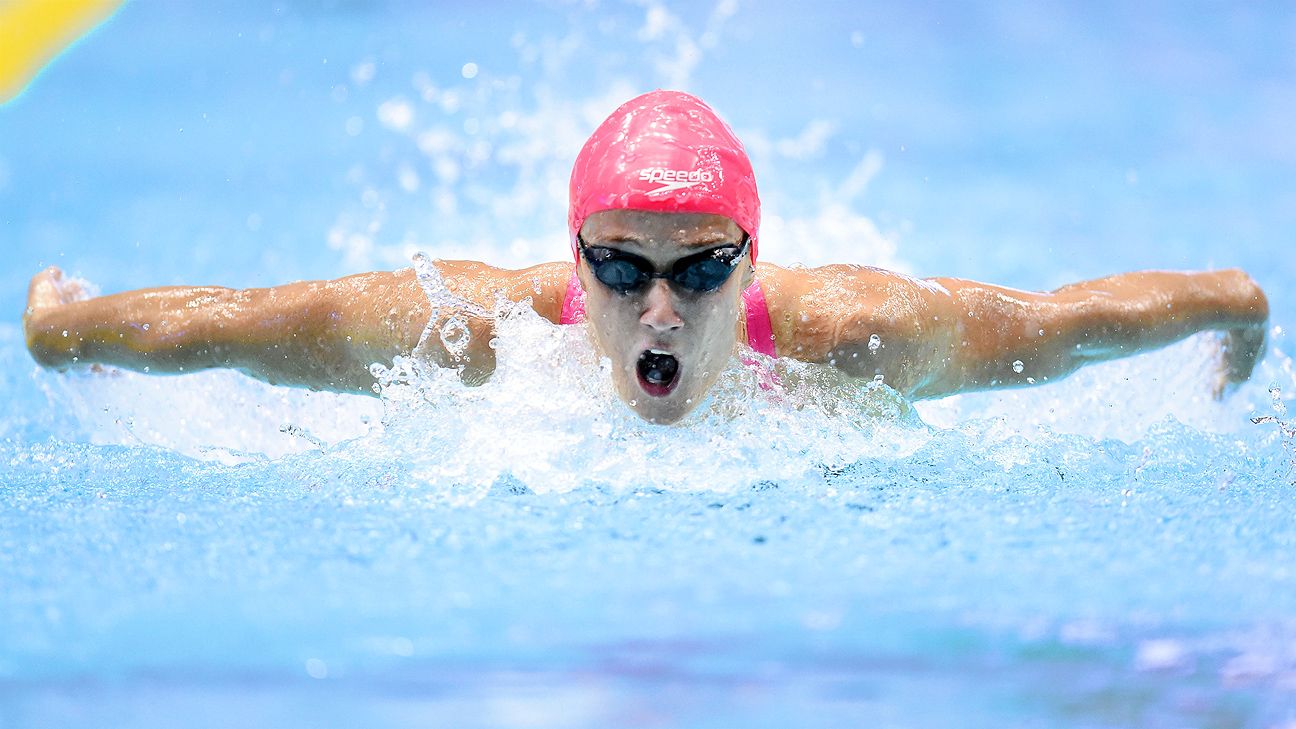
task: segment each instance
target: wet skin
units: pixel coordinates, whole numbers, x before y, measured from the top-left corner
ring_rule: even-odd
[[[1061,378],[1083,365],[1161,347],[1202,330],[1221,331],[1214,396],[1247,379],[1264,349],[1268,305],[1263,291],[1243,271],[1129,273],[1070,285],[1044,294],[949,278],[919,279],[867,266],[845,265],[789,269],[762,262],[753,267],[765,291],[779,355],[829,365],[846,376],[869,380],[878,375],[908,398],[929,398],[972,390],[1042,384]],[[359,274],[331,281],[299,282],[270,288],[238,290],[210,286],[155,288],[86,299],[77,282],[51,267],[33,276],[23,322],[28,348],[36,362],[50,368],[102,364],[160,373],[190,372],[213,367],[232,368],[274,384],[373,394],[368,366],[414,350],[431,309],[411,270]],[[598,350],[612,361],[616,392],[641,418],[660,423],[676,422],[697,405],[736,349],[746,342],[740,297],[754,270],[746,257],[722,287],[709,293],[688,292],[657,278],[641,291],[620,295],[599,284],[583,260],[577,271],[587,291],[588,329]],[[742,233],[731,220],[719,216],[619,211],[592,214],[581,231],[588,244],[617,248],[644,257],[664,271],[679,257],[740,240]],[[491,311],[497,293],[517,302],[529,298],[539,315],[557,323],[572,264],[566,261],[511,271],[472,261],[440,261],[436,264],[450,290],[483,311]],[[462,366],[467,382],[483,382],[495,367],[490,316],[464,313],[473,339],[460,358],[435,347],[429,353],[439,364]],[[679,360],[679,372],[669,393],[646,391],[636,365],[645,348],[668,352]]]
[[[586,308],[591,333],[598,350],[612,361],[613,384],[622,400],[648,422],[674,423],[691,411],[727,365],[738,341],[746,341],[740,293],[752,281],[753,271],[748,252],[722,286],[710,292],[689,291],[664,279],[652,279],[642,290],[621,294],[600,283],[583,256],[577,270],[586,293]],[[744,233],[732,220],[718,215],[696,214],[667,215],[633,211],[607,211],[591,215],[581,229],[582,238],[587,245],[611,248],[640,256],[651,262],[658,271],[667,271],[680,258],[718,247],[740,245]],[[664,394],[643,379],[638,370],[639,358],[649,351],[669,354],[679,363],[672,387]]]

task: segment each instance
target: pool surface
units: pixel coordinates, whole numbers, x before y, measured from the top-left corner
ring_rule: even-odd
[[[668,4],[650,1],[435,7],[395,2],[181,4],[134,1],[49,66],[20,98],[0,109],[0,542],[0,727],[499,727],[1296,727],[1296,373],[1289,355],[1296,274],[1296,14],[1283,3],[1185,6],[1168,3],[822,4],[808,11],[773,3]],[[409,265],[417,252],[521,266],[566,257],[566,175],[583,138],[619,102],[653,87],[685,88],[712,103],[749,147],[766,207],[761,256],[776,263],[852,262],[1042,290],[1123,270],[1246,268],[1270,295],[1272,338],[1253,379],[1221,403],[1208,395],[1216,339],[1204,334],[1151,354],[1093,367],[1049,387],[968,395],[909,406],[884,387],[793,384],[767,390],[736,362],[707,403],[678,428],[646,425],[619,404],[581,333],[511,309],[500,323],[497,377],[476,389],[412,360],[385,364],[382,399],[273,388],[226,371],[172,377],[39,371],[26,353],[19,323],[29,276],[52,263],[109,291],[179,283],[258,286]]]

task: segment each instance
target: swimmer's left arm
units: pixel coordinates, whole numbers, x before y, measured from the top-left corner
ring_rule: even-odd
[[[1227,387],[1247,380],[1264,348],[1268,304],[1262,289],[1240,269],[1199,273],[1151,271],[1125,274],[1069,285],[1048,293],[1027,292],[957,279],[935,279],[930,282],[948,291],[947,297],[938,297],[934,316],[945,322],[945,356],[929,365],[928,377],[913,389],[913,397],[931,397],[971,390],[1039,384],[1062,378],[1086,364],[1119,358],[1162,347],[1200,331],[1224,331],[1219,374],[1212,394],[1221,398]]]
[[[883,376],[885,382],[908,396],[919,399],[992,388],[1042,384],[1062,378],[1085,364],[1118,358],[1162,347],[1200,331],[1224,331],[1215,397],[1221,397],[1227,387],[1247,380],[1264,349],[1268,304],[1262,289],[1240,270],[1197,273],[1151,271],[1125,274],[1069,285],[1048,293],[1023,291],[958,279],[917,279],[877,269],[837,266],[811,270],[797,302],[798,331],[787,340],[805,350],[800,358],[829,363],[857,377]]]

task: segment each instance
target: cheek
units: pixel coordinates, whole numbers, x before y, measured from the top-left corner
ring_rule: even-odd
[[[617,345],[634,332],[634,325],[637,319],[628,302],[589,297],[586,303],[586,316],[594,331],[596,341],[606,350],[617,350]]]
[[[708,303],[701,312],[707,322],[706,329],[711,333],[723,331],[732,336],[735,331],[738,319],[738,307],[735,301],[726,298]]]
[[[731,304],[719,302],[702,303],[693,311],[694,335],[697,339],[693,343],[694,351],[707,361],[724,360],[732,350],[737,332],[737,312]]]

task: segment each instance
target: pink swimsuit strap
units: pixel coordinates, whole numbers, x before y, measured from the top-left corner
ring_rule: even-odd
[[[742,296],[745,306],[747,336],[750,348],[757,352],[772,357],[777,357],[775,345],[775,337],[766,299],[759,280],[753,278],[751,285],[743,291]]]
[[[745,311],[747,334],[749,346],[755,351],[771,357],[776,357],[775,340],[766,300],[763,290],[758,280],[754,281],[742,294]],[[560,317],[560,324],[575,324],[585,320],[585,292],[574,269],[566,290]]]

